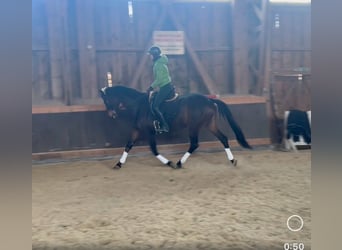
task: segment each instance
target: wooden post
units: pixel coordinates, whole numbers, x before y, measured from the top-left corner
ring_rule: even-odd
[[[272,94],[273,90],[271,85],[273,81],[273,74],[271,65],[272,47],[272,28],[271,17],[272,12],[271,12],[268,4],[266,4],[265,25],[264,32],[265,30],[264,39],[265,46],[264,53],[264,63],[263,74],[264,78],[263,79],[263,93],[266,98],[266,111],[268,118],[269,122],[270,132],[271,143],[276,144],[280,142],[275,138],[277,137],[274,129],[277,125],[277,120],[275,116],[274,106],[274,101],[272,97],[273,93]]]
[[[97,98],[98,94],[97,80],[96,63],[96,55],[94,33],[94,1],[90,0],[76,0],[76,7],[78,38],[79,59],[80,67],[80,72],[81,88],[82,99],[93,99]]]
[[[234,74],[235,94],[242,95],[249,94],[249,87],[250,77],[248,65],[248,53],[249,49],[248,36],[248,1],[243,1],[235,0],[233,6],[233,43],[234,51],[233,49],[234,61]]]
[[[52,99],[59,101],[63,101],[63,94],[64,90],[63,81],[63,45],[64,41],[63,36],[63,22],[60,14],[63,10],[62,6],[62,2],[58,0],[50,0],[46,2],[47,7],[48,25],[48,35],[49,45],[51,77],[51,95]]]
[[[268,69],[266,64],[270,62],[267,58],[269,55],[266,51],[268,48],[266,44],[267,38],[269,36],[268,31],[269,24],[268,13],[268,4],[269,0],[261,0],[261,12],[259,18],[261,23],[261,27],[259,45],[260,46],[259,51],[259,69],[257,87],[257,95],[263,95],[265,90],[265,81],[269,79],[269,77],[266,78],[265,74],[269,74],[269,72],[266,72],[265,69],[269,70]]]
[[[60,0],[62,5],[62,12],[63,34],[63,60],[62,69],[63,73],[64,91],[64,101],[66,105],[72,105],[72,89],[71,68],[71,49],[70,45],[69,28],[69,22],[68,7],[69,1],[67,0]]]

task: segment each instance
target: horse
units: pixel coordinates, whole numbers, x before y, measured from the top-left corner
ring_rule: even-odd
[[[159,153],[157,149],[156,138],[157,133],[154,124],[154,117],[150,107],[150,97],[148,93],[138,91],[138,90],[121,85],[109,87],[105,87],[99,90],[102,99],[107,111],[108,115],[114,119],[121,117],[127,118],[133,122],[133,128],[131,134],[120,159],[113,168],[120,169],[125,163],[129,152],[137,141],[143,134],[147,139],[151,150],[155,157],[165,165],[177,169],[182,167],[190,156],[199,146],[198,138],[200,129],[205,128],[209,130],[223,145],[228,159],[234,167],[237,165],[237,161],[234,157],[230,149],[227,136],[218,128],[218,117],[221,116],[229,123],[234,133],[239,144],[244,148],[252,149],[245,137],[241,129],[235,120],[228,106],[221,100],[214,98],[210,98],[204,95],[193,93],[172,98],[161,104],[161,108],[166,120],[170,126],[170,131],[174,130],[187,128],[190,144],[188,150],[176,164],[169,160]]]

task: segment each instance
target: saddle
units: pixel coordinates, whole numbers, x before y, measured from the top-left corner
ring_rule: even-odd
[[[174,94],[163,102],[170,102],[174,101],[178,98],[179,94],[175,92],[171,93]]]
[[[170,93],[167,98],[164,102],[171,102],[176,100],[179,96],[179,94],[175,91],[175,87],[173,85],[173,89]],[[152,103],[152,102],[154,98],[157,93],[158,92],[153,92],[150,98],[149,102]]]

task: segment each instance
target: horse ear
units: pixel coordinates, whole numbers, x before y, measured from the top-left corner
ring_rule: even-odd
[[[101,88],[100,90],[99,88],[99,93],[102,98],[105,96],[105,88]]]

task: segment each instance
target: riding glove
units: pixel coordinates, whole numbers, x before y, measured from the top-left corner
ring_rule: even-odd
[[[151,86],[147,89],[146,93],[147,91],[147,94],[151,94],[149,93],[154,90]]]

